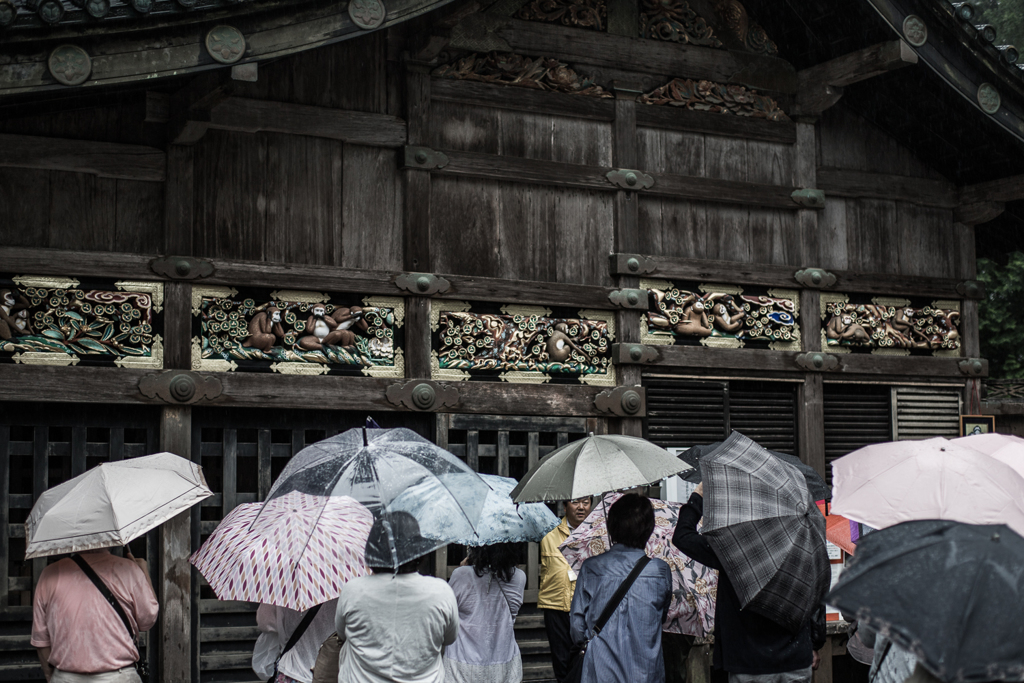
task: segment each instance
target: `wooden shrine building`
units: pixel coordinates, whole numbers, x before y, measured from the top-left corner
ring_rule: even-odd
[[[920,0],[0,0],[0,597],[0,681],[38,681],[42,674],[29,641],[32,591],[46,560],[24,560],[24,520],[39,493],[99,463],[167,449],[200,463],[216,496],[136,543],[151,564],[161,603],[161,619],[145,644],[161,683],[251,681],[254,605],[217,601],[187,559],[233,506],[262,499],[288,458],[307,444],[374,418],[380,425],[415,428],[483,472],[518,477],[553,448],[591,432],[636,434],[676,449],[718,440],[734,429],[825,471],[830,460],[871,442],[957,434],[959,414],[978,411],[978,382],[988,371],[979,351],[975,225],[1013,222],[1024,194],[1024,73],[994,27],[974,28],[967,3]],[[527,607],[518,623],[528,681],[550,678],[541,618]],[[527,603],[537,600],[537,548],[522,550],[529,577]],[[436,572],[443,577],[464,551],[438,553]]]

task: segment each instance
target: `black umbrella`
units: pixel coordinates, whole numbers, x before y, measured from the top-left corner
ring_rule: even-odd
[[[772,455],[798,468],[805,478],[808,489],[815,501],[831,501],[832,495],[831,489],[826,482],[816,470],[793,455],[766,449]],[[712,452],[724,443],[720,441],[712,444],[694,446],[678,454],[680,459],[691,465],[695,469],[678,474],[686,481],[696,484],[701,482],[702,476],[698,462],[700,458]]]
[[[976,683],[984,681],[1024,681],[1024,621],[1017,610],[1024,596],[1024,539],[1005,525],[970,525],[949,521],[928,520],[906,522],[868,534],[857,546],[858,551],[825,601],[871,626],[897,644],[911,651],[930,672],[947,683]]]

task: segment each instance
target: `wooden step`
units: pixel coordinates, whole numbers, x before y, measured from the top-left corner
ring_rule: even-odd
[[[554,683],[553,669],[550,663],[523,662],[523,681],[530,681],[534,683]]]
[[[544,629],[544,619],[543,614],[528,614],[524,615],[520,614],[515,621],[515,630],[528,629]]]
[[[529,639],[517,640],[518,645],[522,655],[546,655],[550,654],[550,646],[549,641],[545,638],[539,639]]]

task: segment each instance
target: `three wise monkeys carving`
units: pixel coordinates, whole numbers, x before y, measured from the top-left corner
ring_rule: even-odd
[[[296,340],[296,346],[306,351],[316,351],[328,346],[334,346],[349,349],[356,347],[357,334],[364,334],[369,328],[363,309],[358,306],[335,308],[330,314],[326,314],[326,306],[316,305],[311,308],[303,329],[304,334]],[[248,324],[248,336],[241,346],[259,349],[265,353],[269,353],[272,347],[284,339],[285,333],[282,323],[282,310],[272,305],[254,315]]]
[[[17,336],[24,336],[34,334],[28,313],[30,303],[27,298],[22,295],[16,295],[11,289],[1,289],[0,294],[0,339],[9,340]]]

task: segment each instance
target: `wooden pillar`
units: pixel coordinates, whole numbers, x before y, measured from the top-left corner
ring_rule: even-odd
[[[806,373],[798,394],[798,453],[802,461],[812,466],[824,477],[825,473],[823,391],[823,377],[821,373]],[[816,188],[817,139],[814,121],[798,120],[796,126],[797,137],[795,146],[794,183],[798,188],[811,189]],[[805,352],[821,350],[820,292],[816,290],[802,290],[800,297],[800,318],[802,347]],[[802,246],[801,267],[821,267],[818,227],[819,211],[804,209],[797,212],[799,234]]]
[[[616,97],[615,118],[613,132],[613,165],[617,168],[635,169],[637,161],[636,98],[640,91],[640,85],[616,81],[612,84]],[[615,250],[619,253],[635,253],[639,250],[638,203],[637,192],[618,190],[615,199]],[[640,332],[641,312],[633,310],[618,310],[616,314],[616,338],[619,343],[640,343]],[[620,365],[617,369],[618,385],[632,386],[641,384],[641,367],[637,365]],[[621,418],[618,431],[624,435],[643,436],[643,422],[641,418]],[[620,288],[638,288],[639,278],[632,276],[620,276],[618,282]]]
[[[957,261],[956,265],[957,276],[963,280],[972,280],[976,278],[975,228],[969,224],[954,223],[954,241]],[[973,299],[964,299],[962,304],[961,319],[962,356],[969,358],[977,358],[981,356],[980,343],[978,301]],[[968,379],[965,384],[963,402],[963,414],[975,414],[980,411],[980,392],[982,381],[978,379]]]
[[[188,561],[192,551],[193,533],[199,522],[199,509],[197,505],[190,511],[182,513],[160,526],[158,598],[160,602],[159,632],[150,636],[150,646],[159,643],[157,680],[163,683],[184,683],[198,679],[198,640],[199,621],[197,598],[198,577]],[[164,250],[167,255],[188,256],[193,255],[194,197],[193,147],[169,144],[167,152],[167,179],[165,187],[165,221]],[[164,288],[164,369],[188,370],[191,366],[191,284],[182,282],[166,282]],[[162,408],[160,427],[160,449],[190,459],[192,455],[191,408],[179,406]]]
[[[833,636],[826,637],[826,643],[818,652],[820,659],[819,667],[813,674],[813,683],[831,683],[833,676],[833,666],[832,662],[833,652]]]
[[[403,219],[404,241],[404,268],[411,272],[432,272],[430,228],[431,176],[430,171],[418,169],[405,169],[404,174],[404,210]],[[411,296],[406,298],[405,347],[406,376],[412,378],[429,378],[431,373],[430,310],[430,298]],[[429,142],[430,78],[427,68],[421,65],[407,62],[405,74],[406,84],[407,144],[428,146]]]

